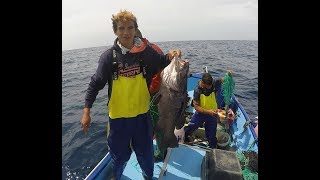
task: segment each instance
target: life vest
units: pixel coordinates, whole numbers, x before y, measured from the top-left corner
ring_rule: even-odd
[[[116,53],[113,49],[112,73],[112,90],[110,99],[107,106],[110,118],[114,119],[119,118],[124,118],[135,117],[140,114],[146,113],[149,110],[150,94],[148,90],[146,79],[146,67],[141,59],[139,60],[140,66],[140,73],[133,77],[128,77],[120,76],[118,70],[118,63]]]
[[[214,109],[212,110],[217,110],[218,106],[216,100],[215,93],[214,91],[208,96],[203,95],[205,94],[200,94],[200,106],[205,109],[207,110]]]
[[[118,65],[119,65],[116,54],[116,52],[113,48],[113,53],[112,68],[111,67],[112,71],[112,78],[113,80],[117,80],[119,76],[118,75],[119,71],[118,73]],[[146,66],[141,58],[137,57],[139,58],[140,70],[140,72],[142,72],[144,78],[146,78],[147,71],[146,70]]]

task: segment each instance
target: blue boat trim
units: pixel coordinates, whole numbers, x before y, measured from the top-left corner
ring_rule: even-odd
[[[245,118],[247,121],[250,120],[250,119],[243,107],[239,102],[237,98],[233,95],[232,97],[235,101],[237,104],[237,105],[240,109],[245,117]],[[257,140],[257,136],[254,130],[254,128],[252,124],[250,122],[249,127],[250,128],[252,135],[253,135],[255,140]],[[258,141],[256,143],[258,146]]]
[[[94,180],[99,174],[107,165],[111,160],[111,155],[109,155],[109,151],[104,157],[95,167],[88,175],[85,179],[86,180]]]

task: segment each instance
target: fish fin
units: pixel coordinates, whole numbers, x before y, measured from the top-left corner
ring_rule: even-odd
[[[178,145],[178,140],[174,134],[169,134],[171,135],[164,135],[162,142],[162,146],[161,148],[165,149],[169,147],[172,148],[178,147],[179,143]]]
[[[160,93],[161,92],[157,92],[153,97],[153,104],[156,105],[158,104],[162,96]]]
[[[162,124],[161,121],[158,120],[158,121],[155,126],[154,129],[154,131],[158,132],[162,132],[164,128],[163,126],[163,122]]]
[[[181,128],[185,123],[185,110],[187,105],[186,101],[183,101],[181,104],[181,106],[177,114],[176,119],[176,125],[175,123],[176,129],[181,129]]]

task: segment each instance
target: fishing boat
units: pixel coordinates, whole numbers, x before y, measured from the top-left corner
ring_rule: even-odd
[[[251,121],[245,110],[236,97],[232,94],[229,107],[233,110],[235,116],[228,129],[229,136],[226,142],[218,143],[217,149],[210,149],[207,145],[204,133],[204,128],[200,128],[192,134],[196,137],[193,141],[186,143],[179,143],[179,147],[175,148],[168,148],[164,161],[154,163],[154,172],[153,179],[164,179],[168,180],[175,179],[211,179],[206,175],[211,174],[206,167],[210,159],[208,155],[213,152],[217,156],[224,154],[223,156],[229,152],[235,153],[242,152],[251,152],[258,153],[258,138],[255,132],[255,121]],[[103,180],[110,179],[111,175],[111,157],[108,152],[103,158],[87,176],[85,180]],[[122,180],[135,179],[143,179],[142,172],[137,160],[134,150],[124,170],[121,178]],[[203,72],[193,73],[188,77],[187,86],[189,100],[189,104],[186,110],[187,117],[190,117],[195,111],[191,104],[194,89],[202,76]],[[217,94],[217,100],[219,104],[223,101],[223,94],[220,88]],[[240,161],[234,161],[235,164],[231,167],[242,167]],[[245,179],[243,175],[238,172],[234,172],[233,176],[238,174],[239,179]],[[217,132],[222,129],[218,124]],[[186,118],[186,125],[188,121],[188,118]],[[154,145],[156,145],[156,141],[154,139]]]

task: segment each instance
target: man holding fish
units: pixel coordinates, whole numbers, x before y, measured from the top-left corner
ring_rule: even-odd
[[[108,140],[109,152],[112,158],[112,179],[120,179],[126,164],[129,159],[132,152],[130,145],[130,141],[140,166],[142,170],[142,174],[145,179],[152,179],[154,166],[153,151],[152,126],[149,110],[150,100],[150,95],[149,88],[152,76],[168,65],[174,57],[180,56],[181,50],[170,50],[168,54],[164,55],[159,54],[150,46],[144,40],[140,41],[136,40],[135,33],[138,27],[137,20],[135,16],[127,10],[121,11],[111,17],[114,34],[117,36],[112,47],[104,52],[100,57],[98,66],[96,72],[92,77],[86,92],[85,101],[81,122],[83,130],[86,134],[90,126],[91,119],[90,114],[90,110],[100,90],[108,83],[108,100],[107,104],[110,130]]]
[[[149,87],[149,91],[151,96],[150,107],[150,112],[152,121],[153,129],[157,123],[159,119],[158,106],[154,104],[154,96],[158,91],[159,93],[161,82],[161,71],[163,70],[162,68],[159,72],[152,77],[151,83]],[[152,131],[154,132],[153,136],[156,140],[156,146],[154,151],[154,155],[155,161],[160,161],[164,160],[166,154],[166,150],[160,148],[162,141],[163,137],[163,133],[156,131]],[[142,39],[146,40],[148,44],[160,54],[163,54],[163,52],[158,45],[155,44],[150,42],[145,38],[144,39],[141,32],[138,28],[136,31],[136,36],[140,38],[141,41]]]

